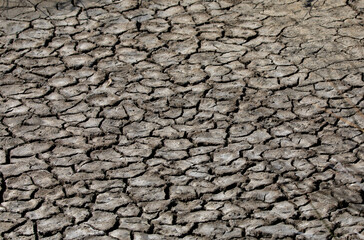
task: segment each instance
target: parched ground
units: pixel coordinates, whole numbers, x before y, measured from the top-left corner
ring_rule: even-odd
[[[283,239],[364,239],[364,21],[364,0],[326,0],[308,1],[286,0],[142,0],[109,0],[73,2],[24,0],[16,2],[10,0],[3,4],[0,25],[0,239],[57,239],[133,240]]]

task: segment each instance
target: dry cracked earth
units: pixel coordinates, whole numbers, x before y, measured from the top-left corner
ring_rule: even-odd
[[[339,0],[315,1],[275,0],[142,0],[109,0],[73,2],[49,1],[13,1],[3,3],[0,25],[0,239],[49,239],[142,240],[275,239],[364,239],[364,77],[364,1]]]

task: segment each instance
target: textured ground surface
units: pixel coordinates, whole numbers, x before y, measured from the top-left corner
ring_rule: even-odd
[[[364,239],[363,177],[364,169],[364,79],[364,48],[363,1],[330,0],[314,2],[310,11],[309,4],[297,0],[267,1],[224,0],[208,1],[193,0],[93,1],[84,0],[74,4],[55,1],[39,2],[36,8],[26,1],[18,3],[9,2],[0,22],[0,239],[133,239],[137,240],[176,239]]]

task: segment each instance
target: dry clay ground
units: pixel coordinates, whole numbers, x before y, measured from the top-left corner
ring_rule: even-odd
[[[364,239],[364,114],[364,48],[363,1],[320,0],[309,3],[295,0],[220,0],[212,1],[190,0],[111,0],[68,2],[26,1],[4,3],[0,26],[0,239],[46,239],[145,240],[270,239]]]

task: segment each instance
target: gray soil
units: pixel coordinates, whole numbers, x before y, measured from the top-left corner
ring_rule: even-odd
[[[120,239],[127,240],[290,239],[364,239],[364,21],[364,0],[326,0],[309,1],[285,0],[154,0],[46,1],[9,1],[2,4],[0,24],[0,239],[33,240],[81,239],[104,240]]]

